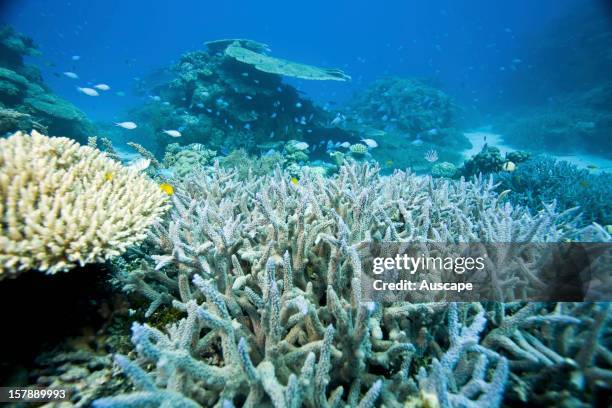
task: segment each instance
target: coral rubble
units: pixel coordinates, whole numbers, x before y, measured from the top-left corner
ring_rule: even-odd
[[[142,241],[146,235],[146,230],[167,208],[167,198],[152,181],[134,171],[129,170],[99,151],[87,146],[81,146],[71,139],[56,137],[50,138],[33,131],[31,135],[18,132],[0,142],[0,279],[31,269],[36,269],[50,273],[67,270],[86,263],[100,262],[121,254],[132,244]]]

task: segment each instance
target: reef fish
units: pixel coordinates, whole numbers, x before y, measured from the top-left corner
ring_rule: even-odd
[[[130,170],[131,169],[138,171],[142,171],[148,168],[152,160],[143,158],[134,161],[128,166]]]
[[[301,150],[302,151],[308,149],[309,146],[308,143],[304,142],[296,142],[294,146],[297,150]]]
[[[99,89],[97,90],[107,91],[111,89],[109,85],[102,83],[94,86],[94,88]]]
[[[378,145],[376,141],[372,139],[366,139],[362,138],[361,141],[369,147],[367,148],[374,148],[378,147]]]
[[[132,130],[136,128],[137,128],[137,126],[134,122],[126,121],[127,122],[123,122],[115,123],[115,125],[123,128],[128,130]]]
[[[99,96],[99,94],[95,89],[86,87],[77,87],[77,90],[82,93],[89,96]]]
[[[64,75],[69,78],[73,79],[77,79],[79,78],[77,74],[73,72],[63,72]]]
[[[516,170],[516,165],[511,161],[507,161],[507,162],[503,164],[502,169],[507,172],[512,172]]]
[[[169,136],[177,138],[182,136],[181,132],[180,132],[177,130],[163,130],[161,131]]]
[[[163,183],[161,184],[160,185],[160,189],[168,195],[170,196],[174,194],[174,190],[173,186],[168,183]]]

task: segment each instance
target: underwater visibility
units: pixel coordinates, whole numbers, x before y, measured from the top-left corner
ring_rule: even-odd
[[[207,407],[334,407],[385,408],[612,407],[612,4],[599,0],[431,1],[307,1],[11,0],[0,3],[0,405],[10,407],[178,408]]]

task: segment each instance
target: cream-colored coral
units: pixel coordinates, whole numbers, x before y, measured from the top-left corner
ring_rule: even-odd
[[[145,238],[148,227],[161,216],[168,206],[167,197],[154,182],[110,159],[102,152],[88,146],[82,146],[70,139],[61,137],[48,137],[33,131],[30,135],[19,132],[5,139],[0,139],[0,279],[31,269],[36,269],[50,273],[68,270],[78,265],[103,261],[123,253],[130,245],[140,242]]]

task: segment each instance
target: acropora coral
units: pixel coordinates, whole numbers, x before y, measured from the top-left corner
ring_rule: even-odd
[[[424,178],[398,170],[388,177],[380,176],[378,166],[345,164],[333,178],[307,174],[296,184],[278,168],[273,175],[246,178],[215,165],[179,183],[168,218],[157,224],[140,257],[129,271],[119,267],[115,276],[125,289],[149,300],[145,317],[152,318],[160,308],[176,308],[184,317],[160,330],[147,323],[133,323],[134,356],[115,355],[115,361],[134,385],[134,392],[96,400],[94,408],[155,406],[290,407],[389,406],[498,407],[506,397],[524,405],[532,397],[543,403],[556,398],[588,399],[595,384],[610,373],[603,347],[598,347],[609,309],[595,304],[443,303],[374,303],[362,298],[362,272],[359,244],[368,241],[434,242],[557,242],[577,235],[573,218],[551,206],[534,215],[521,207],[501,202],[491,179],[453,180]],[[542,380],[547,373],[554,373],[564,382],[581,375],[587,379],[564,396],[535,389],[516,390],[525,385],[519,379],[526,375]],[[491,285],[501,280],[500,293],[511,293],[509,286],[518,276],[491,277]],[[577,362],[567,370],[556,369],[572,358]],[[608,241],[611,237],[602,230],[597,230]]]
[[[566,161],[557,160],[551,157],[543,156],[537,156],[520,164],[513,173],[501,173],[496,176],[499,183],[499,191],[509,190],[509,198],[513,203],[523,205],[535,211],[542,209],[545,204],[555,201],[559,209],[567,209],[578,206],[583,215],[582,220],[585,224],[596,222],[602,225],[612,224],[612,173],[592,174],[586,169],[580,169],[576,166]]]
[[[35,269],[49,273],[64,271],[93,262],[101,262],[121,254],[131,245],[144,240],[147,230],[168,207],[166,195],[162,193],[157,185],[139,173],[128,169],[96,149],[80,145],[73,140],[61,137],[48,137],[33,131],[30,135],[20,132],[0,140],[0,279],[14,276],[26,270]]]

